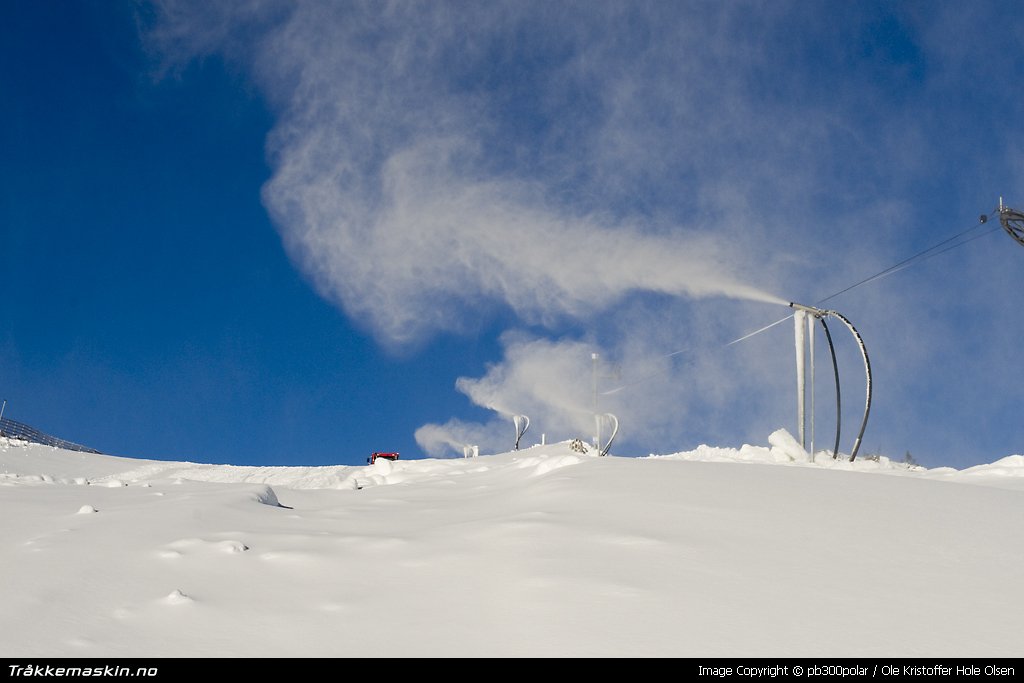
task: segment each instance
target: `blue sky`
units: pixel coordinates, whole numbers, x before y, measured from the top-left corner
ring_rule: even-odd
[[[585,3],[356,3],[49,2],[5,4],[0,25],[0,230],[6,315],[0,338],[0,396],[8,400],[7,416],[114,454],[244,464],[353,464],[374,450],[444,453],[475,442],[486,452],[512,446],[511,413],[526,413],[549,439],[587,436],[592,413],[591,352],[601,354],[599,410],[619,414],[623,430],[615,452],[634,455],[754,442],[795,421],[792,327],[786,323],[734,347],[723,344],[789,313],[776,299],[815,301],[970,226],[1003,196],[1021,206],[1022,106],[1012,91],[1024,64],[1020,15],[1012,3]],[[924,464],[966,466],[1024,450],[1017,410],[1024,384],[1014,360],[1024,327],[1014,293],[1024,271],[1024,249],[998,232],[828,302],[858,325],[873,356],[876,401],[862,452],[911,453]],[[849,340],[839,340],[844,384],[844,450],[849,450],[863,395],[859,363]],[[816,431],[832,434],[828,407]],[[833,400],[823,380],[817,405]]]

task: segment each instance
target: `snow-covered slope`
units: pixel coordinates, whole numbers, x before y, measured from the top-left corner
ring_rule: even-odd
[[[810,462],[788,434],[776,432],[767,447],[713,448],[650,458],[593,457],[572,452],[566,442],[467,460],[382,461],[367,467],[271,468],[216,466],[117,458],[0,442],[0,656],[567,655],[1021,655],[1024,629],[1024,543],[1024,456],[962,471],[909,469],[886,461]]]

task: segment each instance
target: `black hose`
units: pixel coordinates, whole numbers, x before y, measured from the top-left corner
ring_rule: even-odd
[[[866,378],[866,396],[865,409],[859,432],[856,439],[849,460],[854,461],[859,450],[868,420],[871,406],[872,394],[872,379],[870,361],[866,350],[866,346],[860,334],[849,320],[844,316],[835,311],[828,311],[828,314],[836,317],[843,322],[855,337],[860,348],[865,366]]]
[[[841,431],[841,397],[839,373],[836,355],[832,338],[824,316],[817,317],[825,332],[834,371],[836,395],[836,432],[835,443],[833,451],[833,459],[837,458],[839,452],[839,448]]]

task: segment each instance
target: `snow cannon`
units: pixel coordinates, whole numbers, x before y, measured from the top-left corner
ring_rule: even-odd
[[[812,306],[805,305],[794,302],[790,302],[789,307],[808,313],[816,318],[820,319],[828,314],[828,312]]]
[[[518,451],[521,439],[528,430],[530,423],[529,417],[525,415],[514,415],[513,420],[515,428],[515,439],[514,450]]]
[[[798,398],[798,425],[801,445],[806,449],[805,428],[807,422],[805,410],[805,382],[807,335],[809,331],[811,397],[810,406],[811,443],[810,447],[812,460],[814,448],[813,430],[814,418],[814,345],[813,324],[808,324],[808,315],[818,320],[824,331],[831,356],[835,380],[836,402],[836,433],[832,459],[838,458],[841,430],[841,394],[837,359],[831,334],[826,319],[833,316],[843,323],[855,338],[860,349],[865,367],[866,381],[866,393],[865,408],[860,428],[849,459],[852,463],[855,459],[861,445],[870,411],[872,394],[872,380],[870,362],[864,342],[858,331],[846,317],[833,310],[824,310],[813,306],[790,302],[789,306],[797,311],[795,322]]]

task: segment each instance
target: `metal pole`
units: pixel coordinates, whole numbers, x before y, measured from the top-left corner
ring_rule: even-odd
[[[806,381],[805,377],[806,365],[805,351],[806,347],[807,312],[798,309],[794,315],[794,326],[796,361],[797,385],[797,406],[798,428],[798,439],[802,448],[806,449],[806,398],[805,391]]]
[[[810,461],[814,463],[815,447],[815,343],[815,326],[813,321],[809,321],[808,332],[808,342],[810,361],[810,447],[809,451],[810,457]]]
[[[594,445],[596,449],[601,449],[601,429],[600,418],[598,412],[598,366],[599,354],[595,352],[592,355],[592,373],[593,395],[593,411],[595,418],[595,434]]]

